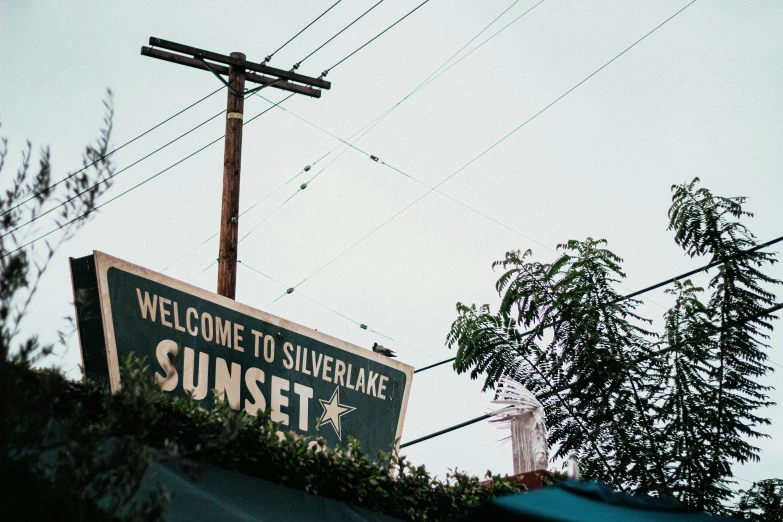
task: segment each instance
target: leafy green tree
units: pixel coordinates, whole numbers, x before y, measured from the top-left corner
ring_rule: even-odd
[[[0,322],[0,364],[10,357],[20,360],[31,357],[40,358],[50,353],[51,347],[40,346],[36,337],[22,340],[18,339],[23,320],[40,284],[41,278],[57,250],[77,232],[92,216],[99,198],[111,185],[115,169],[109,155],[109,144],[113,128],[114,111],[111,91],[107,91],[107,96],[104,102],[104,124],[95,143],[87,145],[82,158],[84,167],[53,184],[50,149],[41,147],[36,169],[32,164],[32,144],[28,141],[21,155],[21,160],[14,176],[10,180],[3,175],[8,155],[8,138],[0,137],[0,180],[5,186],[5,193],[0,196]],[[58,230],[43,242],[35,241],[41,217],[53,213],[53,221]]]
[[[712,419],[717,412],[710,398],[716,388],[711,376],[714,371],[711,354],[714,330],[707,308],[698,298],[703,289],[693,285],[690,280],[674,283],[674,288],[665,291],[677,297],[675,304],[665,315],[665,328],[664,339],[669,353],[662,354],[663,368],[667,369],[664,380],[669,384],[662,397],[660,422],[664,439],[669,442],[665,447],[669,483],[674,491],[678,491],[680,499],[691,505],[702,505],[705,495],[717,496],[718,501],[727,494],[723,487],[710,487],[711,479],[706,464],[710,457],[706,443],[712,435]]]
[[[28,141],[23,149],[18,167],[12,177],[4,176],[8,151],[8,138],[0,138],[0,177],[5,191],[0,196],[0,493],[5,511],[16,520],[153,520],[162,517],[166,497],[160,490],[147,502],[137,503],[135,495],[151,457],[150,450],[129,437],[116,437],[108,443],[112,423],[85,423],[79,412],[61,416],[57,411],[63,390],[54,384],[63,380],[56,372],[34,372],[30,367],[52,352],[54,345],[42,345],[37,336],[23,337],[21,328],[45,271],[58,249],[92,217],[99,199],[110,186],[115,169],[109,156],[114,114],[111,91],[104,101],[104,122],[96,142],[85,147],[82,168],[57,182],[52,181],[51,155],[48,147],[41,148],[37,161],[33,161],[32,144]],[[43,222],[57,231],[46,236],[46,241],[37,241]]]
[[[677,282],[671,291],[677,302],[666,314],[664,332],[650,331],[650,322],[635,311],[641,302],[621,296],[614,287],[623,280],[622,259],[606,248],[606,240],[569,241],[558,246],[561,255],[551,264],[531,261],[531,252],[512,251],[492,266],[504,269],[495,287],[502,299],[498,311],[457,303],[458,315],[447,338],[448,345],[458,347],[455,370],[484,378],[484,389],[492,389],[503,375],[514,376],[541,398],[548,416],[550,444],[557,448],[553,459],[575,452],[582,463],[584,474],[626,491],[676,497],[695,507],[720,512],[731,495],[731,465],[759,459],[751,440],[765,435],[758,429],[770,421],[756,414],[758,409],[771,404],[759,379],[773,369],[764,363],[775,297],[770,289],[781,283],[762,271],[775,260],[774,254],[760,250],[752,233],[739,221],[752,215],[743,209],[744,198],[724,198],[698,187],[698,177],[690,183],[672,187],[673,195],[668,224],[678,244],[692,257],[706,258],[719,266],[709,285],[710,296],[702,301],[702,291],[689,281]]]
[[[713,389],[705,390],[705,398],[710,404],[704,412],[710,429],[702,443],[706,447],[706,459],[699,462],[706,468],[707,488],[695,504],[700,507],[710,508],[731,495],[726,480],[731,477],[731,462],[758,461],[757,449],[750,440],[766,436],[757,427],[770,424],[769,419],[757,416],[754,411],[773,404],[767,398],[768,387],[759,384],[758,378],[773,370],[766,363],[767,331],[771,330],[771,315],[764,311],[776,302],[774,294],[765,288],[781,282],[762,273],[761,268],[776,261],[773,254],[756,250],[757,238],[738,220],[753,215],[741,208],[746,198],[738,197],[729,198],[716,196],[704,188],[697,188],[698,178],[688,184],[673,187],[673,204],[669,211],[670,223],[669,228],[675,231],[675,241],[692,257],[710,256],[710,261],[720,263],[708,286],[712,293],[705,307],[706,316],[711,324],[706,328],[710,336],[706,346],[710,370],[707,374]]]
[[[739,518],[753,522],[783,522],[783,480],[779,479],[769,479],[754,483],[751,488],[745,491],[740,490],[740,498],[732,515]]]

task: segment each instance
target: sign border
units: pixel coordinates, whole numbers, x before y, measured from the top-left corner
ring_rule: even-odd
[[[93,251],[100,305],[102,313],[103,326],[109,375],[110,391],[115,392],[120,389],[120,368],[116,345],[108,282],[108,270],[114,267],[214,303],[279,327],[314,339],[323,343],[349,352],[403,372],[407,376],[394,444],[398,454],[414,371],[414,367],[381,355],[372,351],[293,322],[267,313],[239,302],[107,254],[99,251]]]

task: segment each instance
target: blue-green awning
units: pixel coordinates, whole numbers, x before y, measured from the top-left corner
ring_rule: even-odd
[[[593,482],[568,481],[557,485],[530,492],[502,497],[471,510],[464,518],[458,519],[462,522],[474,522],[490,520],[494,522],[599,522],[739,522],[735,519],[698,512],[689,511],[682,503],[643,496],[633,496],[613,490],[604,484]]]

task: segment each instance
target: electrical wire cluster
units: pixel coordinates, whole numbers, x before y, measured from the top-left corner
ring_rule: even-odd
[[[89,213],[92,213],[143,185],[206,149],[225,137],[221,136],[154,175],[133,186],[129,189],[93,208]],[[103,157],[96,160],[93,164],[104,159],[184,113],[223,89],[221,87],[132,139],[108,153]],[[173,140],[117,172],[111,177],[113,178],[167,147],[225,112],[221,112],[192,128]],[[59,224],[54,228],[19,246],[14,250],[6,253],[1,257],[6,257],[43,239],[60,230],[64,227],[87,216],[86,212],[67,222]],[[73,177],[89,168],[91,164],[50,185],[13,207],[5,210],[3,214],[14,210],[31,201],[43,193]],[[377,4],[357,18],[303,59],[299,64],[329,43],[385,0],[380,0]],[[4,235],[11,235],[69,202],[65,201],[32,218]],[[340,2],[338,1],[290,39],[273,53],[268,56],[265,63],[271,60],[272,56],[301,34]],[[249,120],[242,122],[246,125],[268,111],[288,100],[293,96],[289,95],[281,100],[271,107]],[[411,11],[393,25],[399,22],[414,11]],[[373,40],[388,30],[388,28],[373,38]],[[247,95],[255,94],[257,90],[252,90]],[[298,69],[298,63],[293,69]],[[348,59],[350,55],[340,61]],[[92,190],[93,186],[85,190]],[[108,179],[101,182],[106,183]]]

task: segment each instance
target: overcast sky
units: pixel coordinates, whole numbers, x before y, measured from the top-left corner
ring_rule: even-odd
[[[666,229],[671,185],[698,177],[718,195],[745,196],[756,217],[748,223],[761,241],[777,237],[783,229],[780,173],[783,166],[783,37],[783,2],[698,1],[466,168],[461,168],[686,5],[686,0],[643,2],[538,0],[432,0],[396,27],[328,74],[333,88],[317,100],[298,95],[245,126],[240,208],[248,209],[310,165],[315,165],[240,218],[240,235],[253,231],[239,246],[238,301],[369,348],[375,340],[398,351],[400,361],[420,367],[454,355],[444,344],[458,302],[497,305],[491,264],[508,250],[532,248],[536,261],[552,261],[556,245],[569,239],[606,238],[611,249],[625,259],[626,289],[638,289],[702,264],[683,255]],[[102,115],[101,99],[107,86],[116,93],[115,145],[122,144],[219,87],[211,74],[139,55],[151,35],[225,54],[238,51],[259,62],[332,4],[334,0],[241,2],[81,2],[0,1],[0,121],[11,150],[10,167],[15,167],[25,139],[52,147],[55,180],[80,167],[80,150],[97,135]],[[215,291],[216,273],[217,240],[203,242],[219,230],[223,146],[220,142],[106,206],[54,259],[27,326],[49,340],[73,313],[68,258],[101,251]],[[491,396],[480,393],[481,383],[444,366],[414,376],[403,442],[487,412]],[[476,474],[512,472],[510,444],[499,441],[508,434],[484,422],[408,448],[405,455],[442,477],[450,467]],[[421,2],[417,0],[388,0],[302,64],[300,73],[317,76]],[[108,198],[118,194],[186,156],[224,133],[224,119],[219,117],[118,176]],[[345,0],[275,56],[269,65],[288,69],[373,4],[376,0]],[[223,91],[112,156],[120,169],[226,108]],[[772,391],[770,439],[760,441],[762,461],[735,468],[741,482],[782,476],[783,391]],[[355,145],[386,163],[376,162],[360,152],[337,146],[403,99],[510,5],[508,12],[448,64],[481,46],[398,106]],[[78,377],[79,342],[76,337],[52,360]],[[647,294],[643,311],[658,326],[669,299],[660,291]],[[245,120],[269,107],[268,101],[254,96],[245,101]],[[771,360],[783,365],[780,329],[772,335]],[[372,231],[456,171],[452,178],[376,231]],[[51,230],[52,222],[40,221],[29,237]],[[287,93],[266,89],[263,96],[277,102]],[[779,386],[782,367],[764,383]],[[325,167],[303,192],[297,188]],[[293,294],[274,299],[306,279]],[[245,266],[263,272],[281,284],[260,276]],[[777,265],[768,273],[783,278]],[[370,327],[365,331],[343,316]]]

